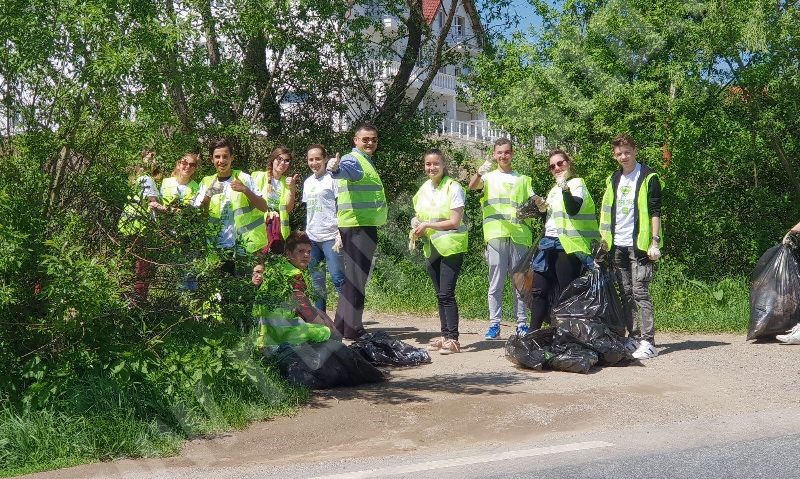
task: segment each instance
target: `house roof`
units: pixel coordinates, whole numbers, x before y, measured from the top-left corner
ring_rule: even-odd
[[[428,24],[432,24],[435,18],[436,14],[439,9],[441,5],[442,0],[422,0],[422,10],[423,16]]]

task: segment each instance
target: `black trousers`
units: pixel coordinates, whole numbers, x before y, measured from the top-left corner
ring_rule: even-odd
[[[559,288],[555,293],[560,294],[569,284],[579,276],[582,264],[579,258],[562,250],[550,249],[545,250],[548,271],[541,273],[533,270],[531,308],[532,315],[531,322],[531,330],[539,329],[546,318],[551,305],[549,299],[552,288]]]
[[[441,256],[435,248],[431,245],[431,257],[426,259],[427,270],[437,295],[438,308],[441,325],[441,330],[443,338],[458,340],[459,334],[458,329],[459,317],[455,294],[456,285],[463,261],[464,253],[447,256]]]
[[[358,227],[339,228],[343,245],[344,273],[345,277],[334,320],[335,327],[344,338],[355,339],[365,333],[362,320],[365,300],[365,289],[377,244],[377,226],[363,226]]]

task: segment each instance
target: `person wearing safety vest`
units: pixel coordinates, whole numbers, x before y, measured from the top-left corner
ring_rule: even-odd
[[[500,335],[503,294],[506,279],[512,272],[527,253],[532,244],[532,232],[528,224],[518,217],[517,208],[534,196],[530,177],[518,173],[512,169],[513,145],[508,138],[500,138],[494,142],[493,161],[487,160],[470,180],[469,190],[484,189],[481,197],[484,240],[487,244],[485,254],[489,267],[489,285],[488,298],[490,325],[485,337],[489,339],[497,339]],[[514,311],[517,321],[517,334],[524,335],[528,332],[526,306],[519,291],[515,291]]]
[[[343,259],[341,251],[333,251],[338,235],[338,228],[336,200],[338,193],[337,183],[326,169],[328,157],[325,147],[319,143],[308,146],[307,155],[307,162],[312,173],[303,183],[302,200],[306,205],[306,231],[312,243],[312,256],[309,268],[316,297],[316,307],[326,312],[327,291],[325,269],[320,265],[324,261],[336,291],[340,296],[344,278]]]
[[[776,335],[777,340],[785,344],[791,344],[796,345],[800,344],[800,323],[796,324],[784,334]],[[782,241],[782,245],[791,245],[792,241],[791,236],[800,234],[800,221],[787,232]]]
[[[191,205],[199,189],[199,184],[193,178],[198,166],[200,158],[198,154],[194,153],[185,153],[176,163],[174,168],[170,177],[164,179],[161,184],[160,191],[163,205],[171,212],[179,212],[182,207]],[[183,286],[186,290],[193,291],[197,289],[197,282],[196,277],[187,271],[184,275]],[[193,256],[193,253],[189,253],[187,257]],[[177,230],[173,234],[178,237]],[[185,256],[184,261],[188,261]]]
[[[550,292],[554,287],[558,291],[562,291],[579,276],[583,264],[591,263],[591,241],[600,239],[594,201],[582,178],[573,176],[573,161],[564,150],[555,150],[549,153],[549,170],[556,180],[556,184],[548,193],[546,199],[535,197],[534,201],[540,212],[545,214],[544,234],[538,245],[539,250],[532,262],[531,315],[531,329],[540,329],[550,309]]]
[[[284,252],[270,268],[270,273],[265,279],[263,263],[256,265],[253,270],[252,283],[259,286],[252,312],[254,318],[258,323],[258,334],[255,347],[262,348],[284,344],[320,343],[326,341],[332,337],[333,322],[325,313],[314,307],[307,295],[308,285],[304,274],[311,259],[311,241],[304,232],[296,231],[291,233],[287,239]],[[333,339],[341,339],[334,330]]]
[[[270,210],[265,215],[265,221],[269,222],[276,218],[280,221],[280,232],[284,242],[290,233],[289,214],[294,210],[297,185],[299,175],[287,177],[286,175],[293,158],[291,151],[283,146],[279,146],[272,151],[268,157],[266,171],[259,171],[253,172],[252,177],[254,181],[266,200]]]
[[[216,238],[210,239],[221,251],[223,258],[222,271],[231,275],[235,274],[235,256],[246,253],[254,253],[260,251],[266,244],[266,232],[263,213],[269,209],[256,184],[248,174],[241,171],[232,169],[233,155],[233,147],[226,138],[212,143],[209,148],[216,174],[207,176],[202,179],[198,193],[193,201],[194,206],[206,208],[209,216],[209,224]]]
[[[329,159],[327,169],[337,181],[338,192],[337,203],[337,220],[344,258],[345,279],[335,315],[335,324],[338,331],[347,339],[357,339],[365,333],[362,320],[365,298],[365,290],[371,266],[377,246],[377,227],[385,224],[387,217],[387,206],[383,184],[375,166],[376,161],[375,154],[378,144],[378,133],[375,125],[363,124],[356,128],[354,136],[354,149],[343,157]]]
[[[412,238],[421,238],[427,269],[437,295],[438,307],[441,329],[441,337],[432,339],[427,349],[445,354],[460,352],[459,333],[458,329],[459,321],[458,309],[455,296],[456,285],[468,244],[467,229],[463,222],[465,194],[461,185],[447,175],[447,170],[443,153],[437,149],[431,149],[424,155],[424,171],[428,179],[420,188],[413,198],[415,216],[412,220]]]
[[[145,232],[147,224],[154,222],[156,213],[167,209],[159,203],[161,199],[155,180],[160,178],[160,170],[155,157],[155,152],[151,150],[144,150],[141,154],[141,160],[135,165],[131,182],[134,192],[129,196],[118,223],[118,230],[123,236],[130,237],[140,236]],[[149,292],[149,288],[154,272],[155,265],[139,254],[135,261],[135,272],[134,293],[129,301],[132,306],[136,305],[140,300],[146,300]]]
[[[623,302],[628,334],[625,344],[626,349],[635,359],[647,359],[657,356],[654,338],[654,320],[653,305],[648,286],[652,281],[655,262],[660,259],[663,243],[661,221],[662,191],[663,185],[656,172],[636,160],[637,148],[633,139],[623,133],[612,140],[613,155],[621,167],[607,178],[601,207],[599,231],[610,252]]]

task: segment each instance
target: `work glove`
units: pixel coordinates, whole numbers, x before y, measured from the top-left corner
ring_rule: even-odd
[[[415,236],[414,231],[413,228],[409,233],[408,251],[413,251],[415,248],[416,238],[416,234]]]
[[[211,186],[210,186],[206,192],[206,196],[210,198],[210,197],[214,195],[223,193],[224,189],[224,187],[219,181],[215,179]]]
[[[341,158],[339,153],[337,153],[335,157],[328,160],[326,167],[327,171],[331,172],[335,172],[339,170],[339,165]]]
[[[416,229],[421,223],[421,221],[415,216],[411,218],[410,225],[412,231]]]
[[[494,162],[491,160],[487,160],[478,168],[477,175],[482,176],[491,171],[494,169]]]
[[[535,196],[534,198],[534,202],[539,211],[542,213],[546,212],[549,206],[547,202],[543,198],[539,196]]]
[[[661,258],[661,254],[660,250],[656,244],[654,243],[653,242],[647,252],[648,256],[651,261],[656,261],[660,259]]]
[[[783,237],[782,244],[785,245],[790,245],[791,241],[790,238],[790,236],[792,233],[791,229],[790,231],[786,233],[787,234]]]
[[[332,250],[338,254],[341,250],[343,246],[342,237],[341,239],[341,234],[337,231],[336,237],[334,243],[332,247]]]
[[[568,185],[566,177],[561,177],[557,179],[557,185],[560,189],[565,190],[569,190],[569,185]]]

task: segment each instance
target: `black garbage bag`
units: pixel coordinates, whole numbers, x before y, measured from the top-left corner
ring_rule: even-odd
[[[548,348],[552,344],[554,328],[545,328],[530,332],[523,336],[513,335],[506,341],[505,350],[507,359],[518,366],[539,370],[555,355]]]
[[[322,389],[340,386],[355,386],[363,384],[379,382],[385,379],[383,373],[367,361],[358,353],[345,346],[339,341],[328,341],[321,343],[309,343],[297,345],[284,344],[268,358],[268,362],[276,365],[284,378],[294,385],[300,385],[315,389]]]
[[[552,315],[556,325],[567,319],[596,319],[607,325],[611,331],[619,336],[624,337],[626,333],[625,317],[621,300],[615,286],[615,278],[611,266],[604,262],[600,264],[598,268],[590,269],[580,277],[574,280],[561,294],[558,304],[553,308]]]
[[[554,355],[545,366],[555,370],[569,372],[587,374],[594,365],[599,361],[598,354],[594,351],[576,343],[570,343],[566,344],[560,344],[551,346]]]
[[[532,263],[539,251],[537,240],[534,247],[529,249],[522,259],[511,272],[512,283],[514,287],[519,293],[521,298],[529,308],[533,308],[532,301],[533,297],[532,293],[533,275]],[[561,292],[555,283],[549,290],[548,295],[548,302],[550,309],[546,317],[546,321],[551,324],[553,323],[552,316],[553,306],[557,303]]]
[[[578,343],[598,353],[601,365],[614,365],[626,359],[626,353],[623,341],[605,324],[596,320],[586,320],[574,318],[558,320],[558,327],[554,333],[553,344],[563,344]]]
[[[431,362],[430,356],[426,350],[422,348],[418,348],[391,337],[386,332],[378,331],[379,332],[366,333],[350,345],[351,349],[357,352],[366,360],[375,365],[404,366],[414,366]]]
[[[779,244],[766,251],[758,261],[751,275],[750,304],[750,318],[747,339],[770,338],[789,330],[800,321],[800,269],[792,247],[787,245]]]

